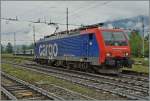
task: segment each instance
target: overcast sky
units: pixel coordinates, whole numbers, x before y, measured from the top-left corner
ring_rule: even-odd
[[[132,17],[134,16],[143,15],[149,16],[149,1],[69,1],[71,2],[65,1],[2,1],[1,4],[1,17],[4,18],[14,18],[17,16],[20,21],[18,22],[11,21],[7,21],[1,20],[2,43],[5,44],[9,42],[13,42],[13,36],[15,31],[16,35],[16,40],[17,44],[28,44],[32,42],[33,42],[33,32],[32,28],[33,24],[28,22],[24,21],[31,20],[36,21],[40,18],[42,20],[46,19],[46,21],[49,21],[61,23],[66,23],[66,8],[70,9],[69,10],[69,23],[71,24],[75,24],[79,25],[83,24],[84,25],[97,23],[106,21],[111,20],[109,21],[114,20]],[[45,35],[47,35],[53,33],[55,29],[55,26],[48,26],[44,24],[34,24],[35,25],[36,35],[36,40],[43,37]],[[64,30],[66,26],[59,26],[59,31]],[[69,26],[70,29],[76,27],[74,26]]]

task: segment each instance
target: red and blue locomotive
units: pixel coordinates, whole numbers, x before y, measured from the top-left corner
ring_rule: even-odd
[[[70,30],[68,34],[66,31],[53,34],[42,39],[36,42],[35,53],[35,60],[39,63],[50,64],[52,65],[64,67],[70,69],[74,69],[86,71],[94,71],[104,73],[118,73],[119,69],[123,67],[131,67],[130,52],[131,54],[130,46],[127,38],[126,35],[122,29],[108,29],[100,27],[94,26],[86,27],[73,30]]]

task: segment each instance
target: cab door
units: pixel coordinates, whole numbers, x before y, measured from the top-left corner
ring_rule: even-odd
[[[89,33],[88,36],[88,57],[92,57],[93,55],[94,50],[93,49],[93,33]]]

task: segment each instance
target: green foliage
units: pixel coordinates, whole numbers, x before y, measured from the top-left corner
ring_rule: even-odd
[[[144,40],[145,38],[145,41],[148,41],[149,39],[149,33],[145,36]]]
[[[140,36],[138,31],[135,31],[131,32],[131,33],[129,37],[130,37],[129,43],[130,42],[131,49],[131,53],[132,55],[137,57],[142,56],[142,40],[141,36]]]
[[[144,45],[145,50],[144,51],[144,55],[145,57],[149,57],[149,40],[145,40]]]
[[[22,50],[24,51],[29,49],[33,49],[34,48],[34,44],[33,43],[29,45],[22,45]]]
[[[22,45],[22,49],[24,52],[27,48],[27,46],[26,45]]]
[[[0,43],[1,47],[1,53],[4,53],[4,46],[1,44]]]
[[[28,48],[29,49],[33,49],[34,48],[34,44],[33,43],[29,45]]]
[[[16,49],[17,53],[21,52],[25,52],[25,51],[30,49],[34,49],[34,44],[32,43],[29,45],[16,45],[15,49],[16,47],[15,51]],[[1,44],[0,43],[1,47],[1,53],[7,53],[5,54],[9,53],[12,53],[13,51],[13,47],[11,43],[8,43],[6,47],[5,47]]]
[[[133,65],[133,67],[131,68],[123,68],[123,70],[133,71],[139,73],[143,73],[148,74],[149,73],[149,69],[148,66],[138,65]]]
[[[144,40],[145,38],[144,47],[145,48],[144,53],[145,57],[149,57],[149,33],[145,36]]]
[[[63,80],[60,79],[52,76],[33,71],[21,68],[17,66],[15,66],[15,69],[13,65],[7,64],[2,64],[2,70],[10,75],[13,75],[15,77],[31,83],[33,84],[37,84],[41,82],[43,82],[43,84],[49,85],[53,84],[57,86],[60,86],[73,91],[76,92],[86,95],[90,97],[94,97],[92,98],[96,97],[98,99],[103,99],[100,97],[105,96],[106,96],[106,93],[104,94],[97,91],[93,89],[88,88],[81,85],[75,84],[74,84],[71,82]],[[109,95],[110,97],[110,94]]]
[[[6,53],[12,53],[13,51],[13,47],[11,43],[9,42],[6,47]]]

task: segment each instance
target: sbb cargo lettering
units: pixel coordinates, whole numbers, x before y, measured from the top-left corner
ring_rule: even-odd
[[[39,52],[40,56],[48,56],[50,60],[51,58],[52,60],[52,58],[57,56],[58,52],[58,47],[56,43],[52,44],[41,44],[39,47]]]

